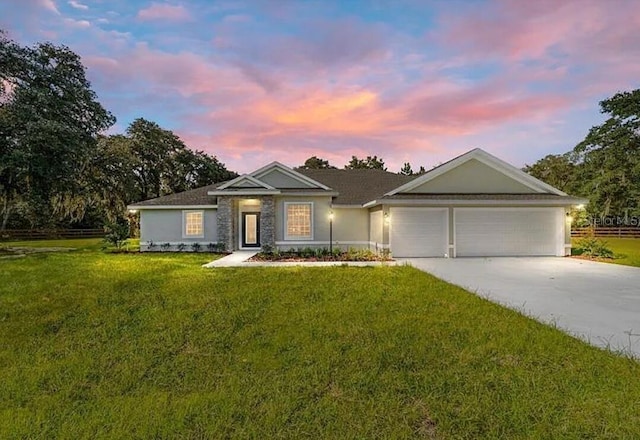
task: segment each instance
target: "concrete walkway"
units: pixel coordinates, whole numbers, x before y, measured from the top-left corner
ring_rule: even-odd
[[[309,267],[353,266],[355,267],[376,266],[392,266],[397,264],[397,261],[382,262],[370,261],[357,262],[335,261],[311,262],[277,262],[259,261],[249,262],[248,260],[260,251],[236,251],[231,254],[219,259],[203,265],[205,268],[228,267],[297,267],[295,266]]]
[[[594,345],[621,351],[640,358],[640,268],[568,258],[548,257],[526,258],[503,258],[468,258],[446,259],[438,258],[406,259],[400,260],[454,284],[461,286],[481,296],[531,316],[545,323],[550,323]]]
[[[259,251],[236,251],[226,256],[219,259],[203,265],[203,267],[207,268],[222,267],[237,267],[242,265],[249,259],[259,253]]]

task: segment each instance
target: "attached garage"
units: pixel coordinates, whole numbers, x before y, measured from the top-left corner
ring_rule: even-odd
[[[391,251],[394,257],[443,257],[448,251],[448,208],[441,208],[398,207],[390,209],[391,222],[389,226],[390,242]]]
[[[454,208],[454,238],[457,257],[500,256],[564,256],[564,229],[565,219],[564,208]]]

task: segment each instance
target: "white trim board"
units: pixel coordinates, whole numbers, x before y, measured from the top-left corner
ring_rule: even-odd
[[[321,188],[326,190],[330,190],[331,188],[292,169],[286,166],[279,162],[275,161],[249,174],[258,179],[274,169],[277,169],[293,179],[305,184],[310,185]]]
[[[381,200],[374,200],[363,205],[364,209],[378,205],[403,206],[410,206],[453,205],[466,206],[470,207],[482,205],[497,205],[495,206],[507,205],[540,206],[538,207],[553,206],[575,206],[583,202],[570,201],[559,199],[538,199],[502,200],[489,199],[475,200],[463,200],[459,199],[455,200],[437,199],[383,199]]]
[[[272,190],[276,189],[274,187],[265,183],[250,175],[246,174],[238,177],[218,187],[217,186],[217,190],[221,190],[232,187],[243,181],[247,181],[252,183],[264,189]],[[245,189],[251,189],[251,187],[239,187]]]

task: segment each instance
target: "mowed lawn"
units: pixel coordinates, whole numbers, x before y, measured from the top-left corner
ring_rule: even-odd
[[[607,238],[603,239],[608,243],[610,249],[619,257],[611,261],[613,263],[626,265],[640,267],[640,239],[622,238]]]
[[[314,439],[413,438],[441,439],[594,438],[627,439],[640,438],[640,363],[603,351],[409,267],[346,268],[264,268],[204,269],[199,266],[211,257],[191,254],[107,254],[87,249],[78,252],[31,255],[21,259],[0,261],[0,438],[310,438]]]
[[[640,267],[640,239],[630,238],[613,238],[604,237],[600,239],[606,242],[608,248],[614,252],[616,258],[607,260],[606,262],[617,264]],[[572,238],[572,244],[575,248],[576,242],[580,240],[579,238]]]

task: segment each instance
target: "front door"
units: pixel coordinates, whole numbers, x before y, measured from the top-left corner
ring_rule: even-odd
[[[260,247],[260,233],[259,235],[260,227],[259,228],[260,220],[260,213],[256,212],[246,212],[242,214],[242,237],[241,242],[243,248],[256,247]]]

